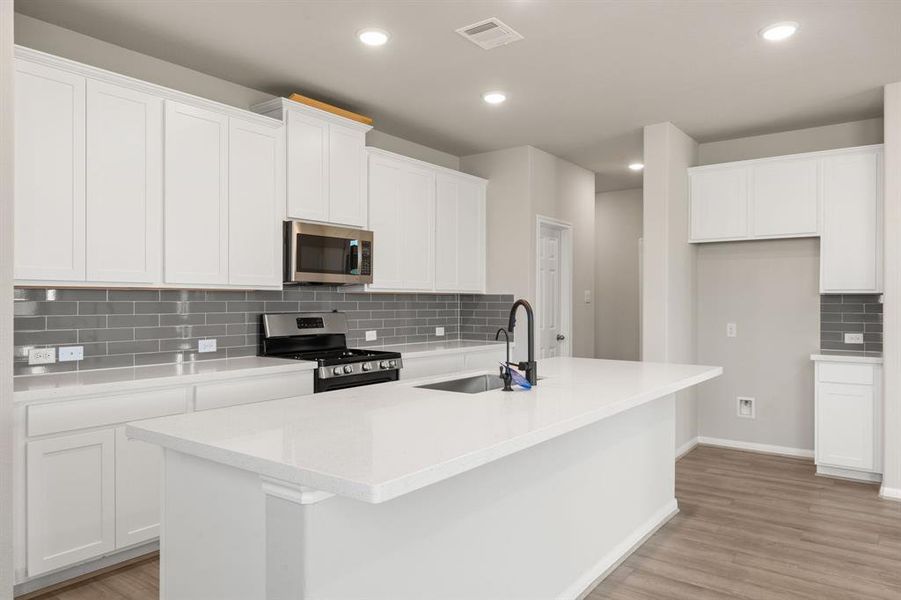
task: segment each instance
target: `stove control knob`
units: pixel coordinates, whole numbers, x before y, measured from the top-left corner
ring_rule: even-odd
[[[342,370],[341,367],[335,367],[333,370],[333,374],[336,375],[340,375],[342,374]]]
[[[392,368],[396,368],[397,364],[396,360],[390,360],[389,362],[389,366]]]
[[[385,369],[389,366],[387,361],[382,361],[378,364],[381,369]]]
[[[353,372],[353,367],[350,365],[346,365],[343,367],[343,371],[345,374],[349,374]]]
[[[372,367],[371,363],[363,363],[362,366],[362,370],[365,371],[369,371],[373,368]]]

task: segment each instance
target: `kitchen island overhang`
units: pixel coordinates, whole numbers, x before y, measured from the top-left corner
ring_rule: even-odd
[[[575,598],[677,511],[674,492],[674,393],[721,374],[719,367],[555,358],[541,361],[543,379],[531,392],[463,394],[419,389],[418,384],[455,378],[448,376],[372,386],[130,424],[127,435],[165,447],[161,591],[162,598],[417,598]]]

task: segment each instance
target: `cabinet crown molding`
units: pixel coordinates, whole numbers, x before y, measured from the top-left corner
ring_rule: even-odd
[[[373,128],[372,126],[309,106],[281,97],[277,97],[251,107],[254,112],[284,121],[287,111],[302,113],[327,122],[363,132],[367,132]]]
[[[473,175],[467,173],[431,163],[379,148],[368,145],[365,149],[368,155],[384,156],[392,159],[406,162],[420,167],[429,169],[439,175],[451,176],[481,184],[487,184],[490,180]]]

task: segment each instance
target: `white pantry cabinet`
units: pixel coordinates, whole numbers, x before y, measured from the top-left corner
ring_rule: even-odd
[[[149,283],[160,280],[161,257],[163,101],[152,95],[109,83],[87,80],[86,223],[86,281]]]
[[[870,480],[877,479],[881,470],[881,365],[873,363],[860,363],[828,360],[828,356],[816,360],[815,411],[815,454],[818,470],[821,474]]]
[[[21,280],[36,280],[83,281],[85,277],[85,77],[20,59],[16,59],[15,105],[15,240],[14,277]]]
[[[365,135],[370,126],[284,98],[277,98],[252,107],[254,111],[285,122],[287,187],[286,214],[288,218],[359,227],[366,225],[365,154]]]
[[[165,115],[165,282],[170,283],[194,283],[223,284],[228,282],[228,117],[221,113],[167,100]]]
[[[471,177],[441,173],[437,174],[436,218],[436,291],[481,293],[485,287],[485,224],[486,212],[484,183]]]
[[[284,140],[282,128],[230,118],[229,126],[228,207],[228,283],[238,286],[280,286],[282,282],[282,222],[284,195]]]
[[[115,548],[115,488],[114,454],[115,438],[112,430],[103,430],[32,441],[27,444],[26,470],[28,503],[27,519],[28,575],[32,576],[108,552]]]

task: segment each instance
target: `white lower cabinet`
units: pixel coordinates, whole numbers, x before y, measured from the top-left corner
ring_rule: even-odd
[[[130,440],[126,437],[124,425],[115,429],[115,488],[116,508],[115,515],[116,537],[116,546],[121,548],[148,541],[159,536],[162,464],[162,451],[160,447],[136,440]]]
[[[816,462],[819,470],[829,474],[872,479],[859,474],[877,474],[881,472],[881,367],[876,364],[862,364],[818,361],[816,366],[815,447]]]
[[[28,576],[34,576],[111,551],[116,547],[115,524],[115,436],[113,430],[109,429],[28,442],[26,453],[26,469],[28,504],[27,516]]]

